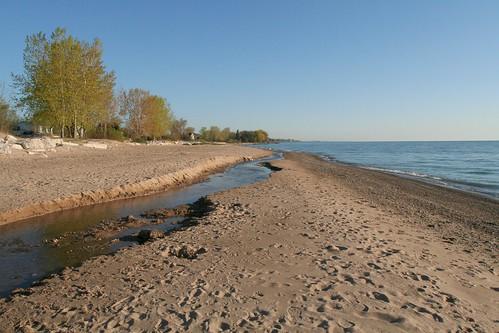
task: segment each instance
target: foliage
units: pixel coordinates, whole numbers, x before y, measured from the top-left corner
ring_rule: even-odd
[[[124,141],[126,138],[123,131],[120,129],[115,128],[112,128],[108,129],[108,132],[105,137],[108,139],[113,140],[120,141]]]
[[[216,142],[233,142],[254,143],[258,143],[267,142],[269,139],[267,132],[262,130],[250,131],[240,131],[232,132],[229,127],[222,130],[216,126],[212,126],[208,129],[205,127],[201,128],[200,133],[201,139],[205,141]]]
[[[260,143],[267,142],[269,139],[268,134],[264,130],[258,129],[259,130],[251,131],[242,131],[239,133],[240,139],[241,142],[248,143]]]
[[[181,118],[179,119],[175,119],[173,120],[171,129],[170,134],[170,138],[173,140],[190,140],[190,134],[194,132],[194,128],[190,127],[187,127],[187,120]]]
[[[101,124],[96,127],[91,129],[86,132],[87,138],[102,139],[107,139],[119,141],[124,141],[126,138],[124,131],[119,125],[119,123],[115,123],[105,124]]]
[[[18,99],[19,105],[25,108],[32,119],[33,123],[48,126],[60,131],[63,138],[66,132],[75,137],[110,120],[110,115],[115,77],[114,72],[106,72],[102,59],[102,43],[96,39],[91,43],[80,41],[70,35],[63,29],[57,28],[48,39],[42,32],[27,37],[24,53],[24,74],[14,75],[14,83],[18,91]]]
[[[0,98],[0,132],[7,132],[11,130],[15,125],[18,121],[18,118],[16,113],[15,112],[9,105],[1,95]]]
[[[143,137],[136,137],[138,138],[134,138],[133,137],[132,142],[145,144],[146,142],[147,144],[147,138]]]
[[[168,103],[163,97],[152,95],[147,91],[142,89],[135,88],[127,91],[122,91],[119,96],[119,113],[123,118],[126,125],[127,132],[132,139],[144,137],[157,138],[165,136],[169,133],[172,126],[173,119],[171,109]]]
[[[171,128],[172,118],[170,107],[167,103],[165,99],[159,96],[152,95],[147,97],[144,101],[144,130],[146,136],[151,137],[155,139],[161,137],[166,136]]]

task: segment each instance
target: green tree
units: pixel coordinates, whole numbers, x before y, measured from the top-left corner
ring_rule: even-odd
[[[144,122],[144,127],[145,133],[148,137],[152,137],[154,139],[165,136],[168,134],[171,128],[172,120],[171,112],[170,107],[164,98],[157,96],[153,95],[147,97],[144,102],[143,105],[145,117]]]
[[[61,28],[57,28],[48,39],[43,33],[27,36],[24,54],[24,74],[14,75],[14,82],[18,90],[18,103],[25,108],[35,124],[50,126],[60,131],[62,138],[67,133],[76,137],[83,134],[86,129],[94,127],[110,118],[108,114],[112,102],[115,77],[113,72],[106,72],[102,59],[102,43],[97,39],[90,43],[80,41],[68,34]]]
[[[188,136],[190,132],[188,130],[187,124],[187,120],[181,118],[179,119],[174,119],[172,123],[171,129],[171,133],[170,135],[171,139],[176,140],[189,140]]]
[[[143,137],[145,133],[144,126],[145,116],[143,106],[143,102],[150,94],[145,90],[137,88],[134,88],[127,91],[123,90],[120,92],[119,99],[119,113],[123,118],[125,122],[128,134],[133,138]]]
[[[260,130],[256,130],[254,136],[254,142],[259,143],[265,142],[268,141],[268,134],[264,130],[258,129]]]
[[[202,140],[207,141],[213,142],[217,141],[222,142],[232,142],[257,143],[268,142],[269,138],[267,132],[263,130],[259,129],[254,131],[240,131],[232,132],[229,127],[222,130],[216,126],[212,126],[208,129],[205,127],[201,128],[200,134]]]
[[[232,133],[229,127],[222,129],[220,136],[219,141],[226,142],[232,141]]]
[[[18,119],[17,115],[14,110],[10,108],[9,104],[6,101],[1,95],[0,97],[0,132],[9,132],[16,123],[17,123]]]
[[[159,96],[151,95],[148,91],[141,89],[135,88],[127,91],[121,91],[119,99],[119,113],[123,118],[125,122],[128,134],[133,138],[137,138],[150,137],[155,138],[167,135],[170,131],[172,123],[172,114],[170,106],[165,99]]]
[[[78,122],[81,129],[90,128],[94,128],[103,123],[106,124],[115,122],[115,115],[113,105],[113,91],[115,83],[115,76],[113,72],[106,72],[102,60],[102,45],[99,40],[95,40],[92,44],[86,42],[82,43],[83,47],[82,59],[83,65],[78,66],[79,70],[76,75],[83,87],[79,95],[80,101],[75,115],[74,130],[78,131]],[[81,115],[79,119],[76,117],[78,113]]]
[[[264,130],[258,129],[260,130],[252,131],[242,131],[239,133],[240,139],[241,142],[248,143],[258,143],[267,142],[269,138],[268,139],[268,134]]]
[[[208,131],[208,141],[214,142],[220,140],[221,134],[220,128],[216,126],[211,126],[209,130]]]
[[[208,135],[209,135],[208,131],[206,127],[202,127],[200,130],[200,139],[204,141],[208,141]]]

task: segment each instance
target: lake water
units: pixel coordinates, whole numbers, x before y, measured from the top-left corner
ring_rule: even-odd
[[[389,172],[430,182],[440,185],[477,193],[499,199],[499,141],[472,141],[460,142],[455,141],[451,142],[295,142],[264,145],[264,147],[282,151],[296,151],[313,153],[319,155],[327,160],[336,161]]]

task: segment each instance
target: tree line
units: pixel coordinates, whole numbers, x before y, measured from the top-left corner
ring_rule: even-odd
[[[216,126],[212,126],[209,128],[203,127],[200,131],[200,138],[205,141],[233,142],[252,143],[261,143],[269,141],[269,137],[267,133],[263,130],[259,129],[254,131],[239,131],[233,132],[228,128],[221,129]]]
[[[164,97],[152,94],[145,89],[137,88],[115,91],[116,74],[106,69],[102,57],[103,49],[101,40],[96,39],[91,42],[79,40],[67,33],[65,29],[57,28],[48,36],[41,32],[26,37],[23,55],[23,72],[13,76],[13,85],[16,90],[16,106],[23,110],[27,118],[34,125],[50,129],[50,132],[62,137],[85,138],[105,138],[122,140],[126,138],[139,140],[154,139],[188,140],[193,138],[196,129],[190,127],[185,119],[175,117],[169,103]],[[220,130],[216,125],[209,128],[203,128],[195,138],[206,141],[246,142],[264,142],[268,140],[268,135],[264,130],[233,132],[228,128]],[[0,98],[0,130],[11,128],[17,121],[16,114],[4,100]]]

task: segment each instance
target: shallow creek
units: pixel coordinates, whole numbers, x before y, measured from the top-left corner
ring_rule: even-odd
[[[134,246],[136,242],[116,240],[121,237],[133,234],[143,229],[161,229],[165,231],[173,229],[178,226],[179,217],[168,218],[163,224],[146,225],[121,231],[112,237],[113,243],[110,238],[94,240],[90,243],[81,241],[56,247],[45,240],[53,239],[70,232],[81,232],[89,229],[106,219],[114,219],[125,216],[138,216],[149,210],[163,208],[171,208],[185,204],[190,204],[202,197],[217,192],[265,180],[272,171],[260,165],[263,162],[278,158],[277,155],[262,159],[237,165],[222,172],[211,175],[205,181],[174,190],[147,196],[111,202],[54,213],[9,224],[0,227],[0,297],[7,297],[13,289],[29,287],[32,283],[69,266],[78,266],[85,260],[98,255],[112,253],[123,247]]]

